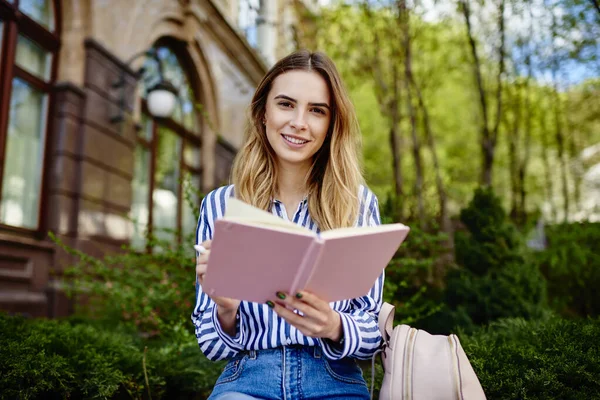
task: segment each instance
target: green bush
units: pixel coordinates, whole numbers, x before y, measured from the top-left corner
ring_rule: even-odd
[[[51,234],[53,239],[77,260],[75,265],[66,268],[63,278],[67,294],[71,296],[76,307],[75,315],[67,321],[19,321],[6,317],[14,326],[19,326],[30,345],[23,347],[16,342],[19,337],[2,342],[3,352],[19,354],[26,359],[40,353],[41,366],[30,371],[26,364],[17,361],[3,365],[3,371],[11,371],[15,378],[12,384],[8,381],[2,382],[10,392],[26,399],[52,396],[76,398],[139,398],[143,397],[162,398],[182,397],[205,398],[211,390],[223,364],[208,361],[198,347],[190,317],[195,299],[194,236],[190,235],[179,244],[169,239],[160,240],[156,237],[174,238],[173,232],[160,231],[146,239],[152,253],[126,248],[119,254],[109,254],[99,259],[65,245]],[[186,201],[201,197],[199,193],[191,193],[186,185]],[[142,361],[144,360],[148,377],[146,385]],[[38,381],[34,376],[45,377]]]
[[[457,232],[455,240],[456,263],[478,276],[484,276],[489,270],[501,269],[506,265],[515,263],[520,264],[524,263],[523,253],[524,249],[524,242],[515,226],[509,221],[499,199],[491,189],[478,188],[475,192],[472,200],[466,208],[460,212],[460,220],[469,232]]]
[[[149,337],[163,337],[171,332],[173,327],[192,326],[189,319],[195,299],[195,277],[193,239],[189,238],[183,245],[174,244],[164,241],[152,240],[151,244],[155,249],[154,253],[139,252],[133,249],[128,249],[120,254],[107,255],[102,258],[96,258],[74,249],[62,246],[79,259],[76,265],[66,268],[64,278],[69,295],[73,298],[77,315],[104,321],[108,325],[122,324]],[[61,245],[60,240],[54,239]]]
[[[385,280],[383,300],[396,306],[396,319],[397,323],[415,324],[440,310],[439,289],[436,285],[440,279],[440,269],[445,269],[443,262],[448,251],[444,245],[448,236],[442,232],[436,231],[434,226],[430,227],[433,232],[420,229],[417,224],[413,224],[403,221],[412,227],[406,241],[402,244],[385,270]],[[398,217],[396,211],[399,205],[390,194],[381,207],[381,219],[384,224],[396,222]]]
[[[600,223],[575,223],[573,224],[563,224],[546,227],[547,249],[537,254],[536,259],[540,269],[548,280],[548,291],[552,307],[563,315],[590,316],[600,316],[600,296],[597,295],[596,290],[600,285]]]
[[[414,324],[437,312],[440,308],[437,296],[437,290],[433,282],[432,276],[443,252],[442,243],[445,239],[442,233],[432,234],[412,227],[407,241],[398,250],[395,256],[386,268],[383,300],[396,305],[396,319],[398,323]]]
[[[57,321],[36,320],[28,321],[21,318],[2,315],[0,321],[1,340],[0,345],[0,391],[5,398],[39,398],[51,395],[59,397],[92,398],[108,398],[122,389],[138,395],[142,388],[135,383],[142,381],[134,375],[132,361],[141,362],[141,358],[135,361],[135,355],[139,355],[139,351],[130,338],[117,334],[108,334],[99,331],[90,326],[73,326]]]
[[[493,270],[482,276],[478,276],[467,270],[461,270],[452,273],[448,280],[446,299],[448,305],[451,309],[458,310],[459,315],[467,315],[472,323],[476,325],[482,325],[500,318],[519,316],[529,319],[539,317],[545,308],[546,292],[546,286],[543,277],[535,265],[526,263],[522,264],[509,264],[501,268]]]
[[[103,398],[148,398],[150,394],[153,399],[164,398],[206,398],[218,376],[221,365],[210,362],[202,356],[192,334],[180,332],[180,340],[173,340],[177,335],[171,335],[171,340],[161,343],[154,341],[150,343],[137,335],[117,329],[107,329],[84,321],[46,320],[30,320],[0,314],[0,397],[7,399],[31,399],[64,398],[80,399]]]
[[[600,319],[567,320],[552,316],[541,320],[529,321],[519,318],[499,320],[469,336],[460,336],[464,348],[479,378],[488,399],[559,399],[563,400],[576,399],[586,400],[600,398],[600,347],[598,339],[600,335]]]
[[[442,310],[421,323],[420,327],[434,333],[448,333],[458,326],[466,330],[472,329],[476,326],[483,325],[500,318],[511,317],[537,318],[546,307],[547,296],[546,282],[537,265],[529,260],[523,240],[516,229],[510,222],[501,206],[500,201],[490,189],[476,189],[472,202],[461,212],[460,219],[468,231],[457,233],[455,241],[456,261],[460,267],[448,273]]]

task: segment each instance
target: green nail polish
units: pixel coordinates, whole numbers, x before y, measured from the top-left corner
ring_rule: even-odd
[[[296,298],[301,299],[302,297],[302,293],[298,292],[297,294],[296,292]]]
[[[277,292],[276,294],[279,299],[283,300],[287,297],[286,296],[285,294],[281,292]]]
[[[274,303],[271,301],[267,301],[266,303],[270,308],[274,308]]]

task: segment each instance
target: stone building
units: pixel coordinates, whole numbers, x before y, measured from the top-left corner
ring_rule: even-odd
[[[94,255],[118,250],[125,243],[145,249],[143,231],[174,228],[173,241],[194,229],[196,223],[185,201],[181,179],[184,175],[193,186],[205,192],[227,180],[234,155],[242,142],[246,108],[258,81],[274,61],[294,48],[294,5],[313,7],[313,3],[283,0],[0,0],[0,309],[40,316],[58,316],[69,312],[70,304],[60,291],[60,272],[72,260],[47,237],[50,230],[68,245]],[[153,118],[144,94],[161,76],[177,87],[178,99],[174,113],[168,118]]]

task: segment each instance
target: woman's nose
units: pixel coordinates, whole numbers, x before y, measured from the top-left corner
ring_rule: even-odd
[[[290,124],[294,129],[301,130],[305,130],[307,126],[305,119],[305,117],[304,112],[300,111],[299,111],[297,112],[296,112],[293,118],[290,123]]]

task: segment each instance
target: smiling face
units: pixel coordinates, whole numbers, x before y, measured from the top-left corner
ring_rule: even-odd
[[[275,154],[279,165],[299,166],[305,168],[310,168],[314,156],[322,146],[326,138],[331,119],[331,106],[329,89],[326,82],[321,75],[315,72],[297,70],[284,73],[275,78],[267,98],[265,114],[266,137]]]

